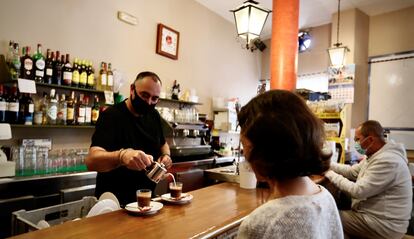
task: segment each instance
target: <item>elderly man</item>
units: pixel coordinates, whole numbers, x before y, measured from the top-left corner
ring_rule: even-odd
[[[345,236],[352,238],[385,238],[389,239],[400,238],[406,233],[412,207],[412,189],[411,176],[408,167],[408,162],[405,150],[402,145],[391,142],[385,142],[383,135],[383,129],[379,122],[370,120],[360,125],[357,129],[355,134],[356,148],[361,148],[360,152],[365,152],[368,158],[353,166],[331,163],[331,169],[325,175],[335,186],[352,197],[352,209],[348,211],[341,211],[340,214],[343,225]]]

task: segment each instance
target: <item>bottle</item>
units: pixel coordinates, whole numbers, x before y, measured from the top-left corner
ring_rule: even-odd
[[[96,88],[95,87],[95,81],[94,70],[92,64],[92,63],[90,60],[88,64],[87,75],[88,73],[87,80],[87,88],[92,89]]]
[[[6,62],[9,67],[13,66],[12,65],[14,50],[14,43],[13,41],[9,41],[9,45],[6,57]]]
[[[79,100],[77,105],[77,121],[78,125],[84,125],[85,123],[85,116],[86,106],[83,102],[84,98],[84,95],[82,94],[79,95]]]
[[[47,123],[51,125],[56,125],[57,117],[57,101],[55,93],[55,89],[51,89],[50,94],[47,111]]]
[[[6,95],[4,90],[4,86],[0,84],[0,123],[5,123],[6,121],[6,116],[7,104]]]
[[[67,102],[67,117],[66,121],[67,125],[71,125],[74,124],[75,112],[74,100],[75,96],[75,92],[73,90]]]
[[[94,125],[96,125],[97,121],[98,120],[100,111],[99,100],[98,96],[95,95],[94,98],[94,104],[92,109],[91,118],[91,123]]]
[[[85,64],[86,64],[85,61],[86,60],[82,60],[82,62],[80,68],[80,74],[79,87],[82,88],[86,88],[87,80],[87,72]]]
[[[57,122],[58,125],[66,125],[67,123],[67,103],[65,98],[66,98],[65,94],[61,94],[61,97],[58,104]]]
[[[19,119],[19,99],[18,94],[17,85],[15,85],[11,88],[11,92],[7,101],[7,105],[8,105],[6,113],[6,121],[11,124],[17,124]]]
[[[97,83],[97,89],[102,91],[105,90],[106,90],[107,79],[106,64],[107,63],[103,62],[101,64],[101,68],[99,74],[99,79]]]
[[[22,122],[26,125],[31,125],[33,124],[34,112],[34,103],[33,99],[30,94],[27,93],[25,96],[24,106],[24,110],[23,114],[24,116],[24,122]]]
[[[24,115],[26,100],[26,94],[20,94],[19,103],[19,115],[18,124],[24,124],[25,120],[25,113]]]
[[[13,80],[17,80],[20,76],[21,68],[21,60],[19,54],[19,45],[18,43],[14,43],[13,49],[13,53],[11,65],[10,70],[11,79]]]
[[[43,82],[45,67],[45,60],[43,54],[42,56],[41,48],[41,44],[37,44],[37,52],[33,55],[34,67],[35,71],[34,76],[34,80],[37,82]]]
[[[42,98],[38,97],[37,96],[34,100],[34,113],[33,124],[37,125],[41,125],[43,120],[42,102]]]
[[[87,96],[84,97],[85,113],[85,125],[89,125],[91,124],[92,108],[90,104],[89,103],[89,97]]]
[[[45,66],[45,76],[43,80],[43,82],[48,84],[52,84],[53,70],[53,64],[54,56],[54,52],[50,52],[50,49],[47,49],[47,56]]]
[[[72,67],[70,63],[69,54],[66,54],[66,61],[64,65],[62,71],[63,69],[63,81],[64,85],[71,86],[72,84],[72,78],[73,76],[72,71]]]
[[[75,58],[72,70],[72,86],[75,87],[79,87],[80,74],[78,60],[79,59]]]
[[[30,47],[28,46],[24,48],[23,49],[23,55],[21,58],[21,66],[22,64],[21,73],[21,78],[32,80],[34,78],[33,75],[33,60],[31,56],[30,55]]]
[[[113,73],[111,69],[111,63],[108,63],[107,78],[107,85],[106,89],[109,91],[113,91],[113,82],[114,84],[113,77]]]
[[[62,64],[60,60],[60,52],[58,51],[56,51],[56,58],[54,59],[53,66],[53,72],[54,74],[52,80],[52,84],[61,85],[62,83]]]
[[[49,103],[48,96],[46,92],[43,92],[43,98],[41,100],[41,107],[40,107],[43,113],[42,116],[43,116],[41,125],[46,125],[47,123],[48,104]]]

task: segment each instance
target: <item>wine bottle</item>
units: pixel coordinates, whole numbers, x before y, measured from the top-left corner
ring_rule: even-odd
[[[7,105],[8,105],[6,113],[6,121],[11,124],[16,124],[18,123],[19,115],[19,99],[18,94],[17,85],[15,85],[11,88],[11,92],[7,101]]]
[[[37,52],[33,55],[34,67],[35,68],[34,79],[37,82],[43,82],[45,67],[45,60],[41,50],[41,44],[37,44]]]
[[[99,113],[100,109],[99,100],[98,96],[95,95],[94,98],[94,104],[92,109],[91,118],[91,123],[94,125],[96,125],[97,122],[99,117]]]
[[[31,56],[30,55],[30,47],[28,46],[24,48],[23,49],[23,55],[21,58],[21,66],[22,64],[21,73],[21,78],[32,80],[33,78],[33,60]]]
[[[75,112],[74,100],[75,96],[75,92],[73,90],[67,102],[67,117],[66,122],[69,126],[70,125],[74,124]]]
[[[66,54],[66,61],[64,65],[62,71],[63,69],[63,81],[64,85],[71,86],[72,84],[73,73],[72,72],[72,67],[70,63],[69,54]]]
[[[88,73],[87,82],[87,87],[90,89],[94,89],[95,87],[95,78],[93,66],[92,67],[92,63],[90,60],[88,64],[87,75]]]
[[[83,102],[84,98],[84,95],[82,94],[80,94],[78,103],[76,107],[77,107],[77,121],[78,125],[84,125],[85,123],[85,116],[86,106]]]
[[[6,121],[6,116],[7,104],[6,95],[4,90],[4,86],[0,84],[0,123],[5,123]]]
[[[86,65],[85,67],[86,61],[84,60],[83,59],[80,67],[80,74],[79,87],[82,88],[86,88],[87,80],[87,74]]]
[[[90,104],[89,103],[89,97],[87,96],[84,97],[85,114],[85,125],[89,125],[91,124],[91,120],[92,108]]]
[[[60,52],[58,51],[56,51],[56,56],[55,60],[53,64],[53,72],[54,74],[52,79],[52,83],[57,85],[61,85],[62,83],[62,64],[60,60]]]
[[[19,103],[19,115],[18,124],[24,124],[25,120],[25,113],[24,115],[26,100],[26,94],[20,94]]]
[[[113,77],[113,73],[111,68],[111,63],[108,63],[107,78],[107,90],[109,91],[113,91],[113,84],[114,82]]]
[[[99,74],[99,79],[97,83],[97,89],[102,91],[106,90],[107,78],[106,63],[104,62],[101,63],[101,68]]]
[[[57,117],[57,101],[55,93],[55,89],[51,89],[50,94],[47,111],[47,123],[51,125],[56,125]]]
[[[72,70],[72,86],[75,87],[79,87],[80,75],[80,73],[79,62],[77,58],[75,58]]]
[[[27,125],[31,125],[33,124],[34,112],[34,103],[33,99],[30,94],[27,93],[25,96],[25,102],[23,116],[24,114],[24,124]]]
[[[67,123],[67,103],[65,94],[61,94],[61,96],[58,105],[57,122],[58,125],[66,125]]]
[[[19,45],[18,43],[14,43],[13,49],[13,53],[11,65],[10,70],[11,79],[16,80],[20,77],[21,69],[21,60],[19,54]]]
[[[45,66],[45,76],[43,80],[43,82],[48,84],[52,84],[53,70],[54,52],[50,52],[50,49],[47,49],[47,56]]]

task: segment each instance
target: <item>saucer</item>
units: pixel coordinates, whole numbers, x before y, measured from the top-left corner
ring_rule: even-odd
[[[142,211],[138,208],[138,206],[137,202],[130,203],[125,206],[125,208],[127,211],[137,215],[151,215],[156,213],[161,209],[163,208],[163,204],[159,202],[155,202],[151,201],[150,204],[151,209],[150,210]]]
[[[119,202],[117,198],[113,193],[110,192],[106,192],[104,193],[99,197],[99,201],[101,201],[105,199],[109,199],[113,200],[117,205],[119,210],[120,206]]]
[[[182,193],[180,199],[172,198],[170,194],[171,193],[169,193],[161,195],[161,199],[167,202],[174,204],[185,204],[191,202],[191,201],[193,198],[194,197],[190,194],[186,193]]]
[[[102,200],[97,202],[90,210],[86,216],[86,217],[90,217],[102,214],[109,212],[115,211],[119,209],[119,206],[113,200],[109,199],[104,199]]]

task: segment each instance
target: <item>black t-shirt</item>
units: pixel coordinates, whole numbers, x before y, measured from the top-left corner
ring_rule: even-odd
[[[108,152],[118,150],[124,148],[131,148],[142,151],[153,156],[155,161],[160,156],[161,152],[160,147],[165,144],[165,140],[161,126],[161,119],[159,113],[154,109],[148,114],[136,117],[129,111],[124,101],[108,108],[100,114],[92,139],[91,147],[96,146],[102,147]],[[108,191],[114,193],[119,200],[121,205],[136,201],[136,190],[146,188],[150,189],[154,191],[156,184],[147,178],[144,171],[134,171],[122,166],[108,172],[102,173],[98,173],[97,178],[95,194],[98,198],[103,193]]]

